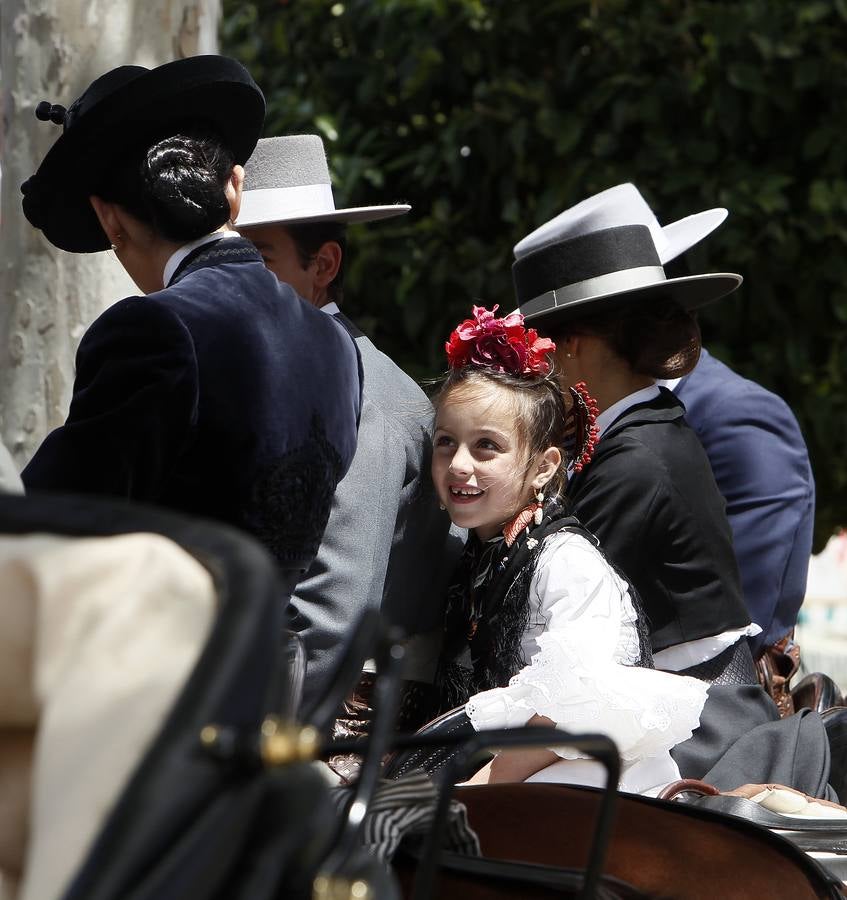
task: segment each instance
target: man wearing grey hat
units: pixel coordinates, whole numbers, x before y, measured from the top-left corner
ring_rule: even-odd
[[[315,562],[291,597],[295,627],[304,638],[308,660],[303,702],[319,696],[326,686],[347,633],[362,609],[378,606],[389,621],[411,637],[407,645],[407,679],[424,683],[431,681],[439,649],[447,568],[451,554],[447,553],[449,519],[439,508],[429,479],[431,404],[422,390],[341,312],[346,225],[389,218],[407,213],[411,207],[402,204],[336,209],[323,144],[315,134],[262,139],[247,164],[243,200],[236,227],[258,247],[269,269],[311,303],[342,322],[354,338],[364,367],[363,399],[357,449],[352,466],[336,490],[330,518]],[[365,675],[359,689],[366,703],[370,679]]]

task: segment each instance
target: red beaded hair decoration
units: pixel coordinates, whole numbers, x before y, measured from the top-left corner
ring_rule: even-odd
[[[494,316],[499,307],[495,305],[490,311],[484,307],[472,306],[473,318],[465,320],[455,328],[445,346],[449,367],[457,370],[469,365],[521,377],[548,377],[552,371],[552,356],[556,344],[548,338],[540,337],[535,329],[525,328],[523,315],[516,312],[503,317]],[[572,462],[574,471],[579,472],[590,461],[597,439],[596,417],[598,412],[597,404],[590,396],[584,382],[580,382],[566,391],[572,402],[566,416],[566,438],[564,450]]]
[[[567,414],[567,435],[565,448],[573,461],[573,470],[578,473],[590,462],[598,439],[598,428],[596,421],[599,410],[596,402],[589,394],[585,382],[582,381],[568,388],[572,401],[571,407]]]

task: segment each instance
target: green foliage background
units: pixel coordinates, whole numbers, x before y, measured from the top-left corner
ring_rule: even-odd
[[[795,410],[809,444],[818,490],[817,548],[847,516],[847,0],[396,0],[225,0],[221,51],[242,59],[269,98],[266,134],[320,132],[327,143],[338,205],[408,201],[414,209],[406,218],[351,228],[346,308],[376,343],[416,377],[441,371],[443,340],[474,299],[512,309],[511,246],[531,228],[590,194],[621,181],[635,181],[664,223],[719,204],[731,212],[720,230],[687,255],[691,271],[740,271],[746,282],[736,294],[702,313],[705,344],[721,359],[785,397]]]

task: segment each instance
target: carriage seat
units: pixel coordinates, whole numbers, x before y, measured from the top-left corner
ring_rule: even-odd
[[[0,805],[0,869],[5,900],[48,900],[60,896],[83,859],[124,785],[156,735],[207,640],[215,614],[216,596],[210,573],[178,545],[158,534],[137,534],[84,538],[42,534],[0,536]]]

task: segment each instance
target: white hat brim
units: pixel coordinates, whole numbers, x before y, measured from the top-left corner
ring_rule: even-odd
[[[298,214],[292,216],[270,212],[260,215],[251,215],[248,210],[245,215],[239,214],[235,224],[238,229],[261,225],[275,224],[286,225],[326,222],[337,222],[343,224],[350,224],[387,219],[406,214],[412,209],[408,204],[385,205],[349,208],[311,214]]]
[[[668,243],[663,249],[659,251],[660,260],[663,265],[681,255],[708,235],[723,223],[728,214],[726,208],[715,208],[688,216],[662,227],[662,232]]]
[[[688,311],[693,311],[718,300],[735,291],[744,280],[740,275],[732,273],[709,273],[659,281],[644,286],[590,296],[555,307],[525,315],[525,321],[536,327],[544,327],[554,322],[565,321],[575,313],[586,314],[588,306],[595,304],[617,306],[629,301],[643,301],[648,298],[661,296],[674,301]]]

